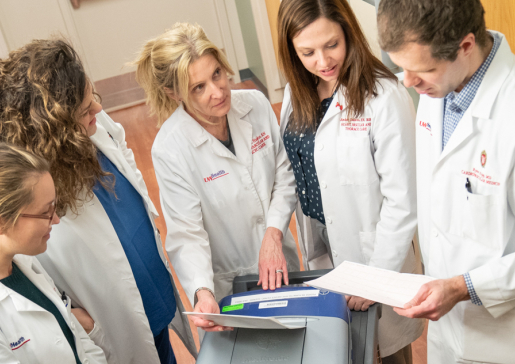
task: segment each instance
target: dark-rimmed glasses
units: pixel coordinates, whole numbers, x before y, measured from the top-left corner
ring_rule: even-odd
[[[31,214],[20,214],[20,217],[32,218],[43,219],[48,220],[50,226],[54,216],[56,208],[55,204],[55,200],[51,205],[49,211],[45,214],[37,214],[39,215]]]

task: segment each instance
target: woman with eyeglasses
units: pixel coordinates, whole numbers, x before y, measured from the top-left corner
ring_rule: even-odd
[[[70,310],[69,299],[64,292],[60,293],[54,285],[51,279],[34,256],[45,251],[52,227],[60,221],[55,212],[55,203],[56,195],[49,165],[45,160],[30,153],[21,148],[0,142],[0,363],[59,363],[65,364],[106,363],[105,355],[101,349],[93,343]]]
[[[161,239],[154,223],[157,212],[149,197],[142,175],[137,168],[132,151],[127,148],[123,127],[112,121],[97,100],[93,88],[75,51],[62,40],[36,40],[9,54],[9,58],[0,61],[0,138],[29,150],[49,161],[57,193],[55,205],[57,216],[61,217],[61,223],[53,232],[47,252],[37,257],[59,288],[68,294],[77,317],[90,336],[105,351],[108,363],[126,363],[171,364],[176,362],[169,338],[168,326],[174,318],[174,326],[192,354],[197,355],[188,321],[182,322],[180,314],[176,314],[176,307],[183,309],[164,254]]]

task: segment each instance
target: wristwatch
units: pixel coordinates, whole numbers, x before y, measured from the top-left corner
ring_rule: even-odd
[[[197,293],[202,290],[206,290],[209,291],[212,295],[214,299],[215,297],[215,295],[213,291],[209,288],[205,287],[200,287],[198,288],[197,288],[194,294],[194,307],[197,304],[198,300]]]

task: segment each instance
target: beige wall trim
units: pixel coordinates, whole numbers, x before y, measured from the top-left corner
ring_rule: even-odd
[[[135,72],[130,72],[124,74],[101,80],[95,82],[95,90],[99,93],[102,98],[102,105],[105,111],[108,112],[114,111],[139,104],[145,102],[145,94],[143,89],[138,84],[135,79]]]
[[[264,68],[265,71],[266,83],[268,87],[269,99],[272,104],[282,102],[285,82],[279,71],[276,60],[268,15],[265,1],[259,0],[251,0],[251,4],[256,27],[256,30]]]

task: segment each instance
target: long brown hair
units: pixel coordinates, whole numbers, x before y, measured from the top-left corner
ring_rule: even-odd
[[[75,214],[85,198],[93,198],[93,187],[98,179],[104,185],[106,179],[101,177],[113,177],[110,173],[103,172],[96,156],[97,149],[85,132],[85,128],[77,121],[80,115],[80,111],[87,87],[92,87],[85,73],[82,63],[73,48],[63,40],[35,40],[21,48],[10,53],[8,58],[0,61],[0,140],[17,145],[47,160],[51,166],[50,171],[56,187],[56,214],[63,217],[70,208]]]
[[[395,75],[373,55],[367,42],[364,34],[347,0],[283,0],[280,5],[278,18],[279,50],[279,62],[282,71],[290,85],[293,111],[289,122],[301,129],[308,129],[314,130],[318,116],[320,101],[317,91],[318,79],[304,67],[295,50],[292,40],[306,27],[321,17],[326,18],[341,25],[346,41],[346,57],[341,68],[337,82],[337,87],[343,91],[347,106],[347,113],[349,118],[356,117],[364,112],[366,102],[372,97],[377,96],[377,82],[378,78],[396,79]]]

